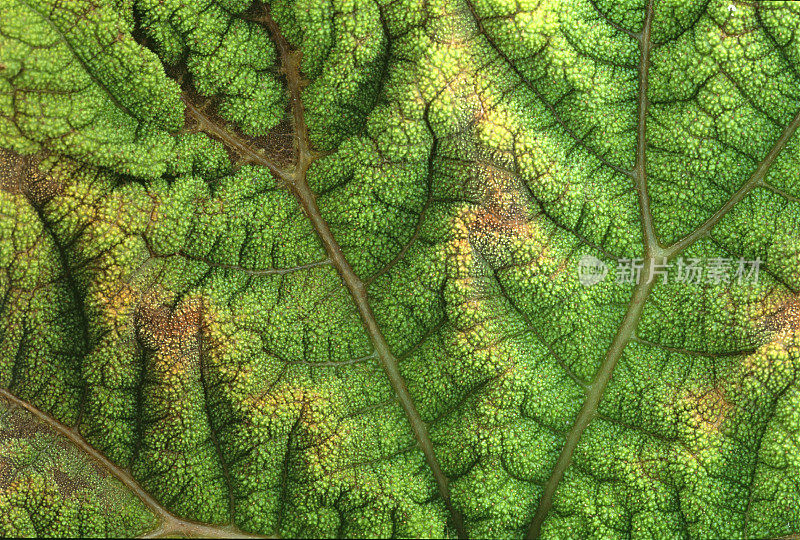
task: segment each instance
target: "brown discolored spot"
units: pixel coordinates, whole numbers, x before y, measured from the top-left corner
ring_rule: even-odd
[[[265,136],[258,137],[254,139],[258,147],[263,148],[270,157],[277,163],[283,165],[287,165],[293,162],[295,154],[294,147],[294,135],[289,118],[286,116]]]
[[[57,468],[52,468],[51,472],[60,494],[64,497],[70,497],[74,491],[91,487],[89,483],[84,478],[77,476],[71,476]]]
[[[4,488],[9,485],[12,481],[14,476],[14,467],[12,462],[7,458],[3,456],[0,456],[0,488]],[[0,434],[0,440],[2,440],[2,436]]]
[[[760,347],[770,343],[781,344],[787,344],[793,340],[791,336],[796,336],[800,327],[800,296],[777,289],[748,306],[742,306],[741,303],[731,302],[731,309],[746,309],[745,316],[749,324],[750,340],[755,347]]]
[[[185,107],[185,126],[189,132],[204,132],[222,143],[229,157],[234,164],[258,163],[258,158],[267,159],[279,167],[287,167],[294,163],[296,153],[295,140],[288,109],[284,113],[282,120],[265,135],[259,136],[251,136],[244,133],[234,124],[223,118],[218,111],[220,98],[215,96],[209,97],[204,96],[197,91],[191,82],[191,75],[182,67],[174,67],[169,74],[181,84],[182,97]]]
[[[485,164],[480,172],[481,180],[484,185],[484,203],[476,210],[474,218],[469,225],[470,232],[481,234],[496,234],[504,236],[517,236],[525,234],[528,229],[528,220],[523,207],[519,201],[519,196],[512,187],[512,175]]]
[[[28,438],[39,433],[52,434],[52,432],[46,425],[36,421],[25,411],[11,406],[7,421],[7,428],[0,431],[0,440],[16,438]],[[5,408],[6,402],[2,402]]]
[[[167,305],[158,301],[154,294],[144,296],[137,311],[136,318],[136,325],[139,330],[139,334],[147,346],[153,349],[161,349],[165,347],[173,347],[185,341],[196,338],[198,333],[201,329],[201,322],[203,318],[203,305],[201,299],[194,299],[182,302],[176,310]]]
[[[173,307],[157,297],[156,293],[151,292],[143,297],[136,311],[134,323],[138,343],[148,352],[155,368],[163,377],[181,376],[201,366],[203,361],[222,354],[226,347],[226,338],[213,328],[217,323],[208,304],[208,299],[201,297],[186,297]]]
[[[24,176],[23,172],[25,168],[24,158],[9,150],[0,148],[0,189],[11,194],[22,194],[21,181]]]
[[[0,190],[13,194],[25,196],[34,206],[39,206],[49,201],[62,190],[62,184],[51,175],[41,171],[39,166],[45,156],[41,154],[29,155],[21,155],[11,150],[0,148]]]
[[[764,325],[765,329],[772,332],[797,331],[800,327],[800,298],[795,296],[788,299],[782,303],[765,318]]]

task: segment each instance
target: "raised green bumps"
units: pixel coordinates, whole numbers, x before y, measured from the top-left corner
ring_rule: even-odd
[[[778,537],[800,533],[797,306],[800,216],[798,3],[788,2],[633,0],[240,1],[0,1],[0,397],[0,534],[11,536],[117,535],[342,537],[719,538]],[[728,261],[729,279],[677,280],[678,265]],[[582,259],[605,264],[609,274],[589,287],[578,278]],[[731,271],[758,259],[758,279],[739,280]],[[622,280],[624,262],[641,262],[640,282]],[[673,264],[665,283],[652,262]]]

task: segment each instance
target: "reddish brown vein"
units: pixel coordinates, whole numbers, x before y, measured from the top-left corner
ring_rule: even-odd
[[[279,168],[262,153],[256,150],[246,143],[238,136],[229,130],[215,122],[199,108],[192,103],[185,94],[182,94],[182,100],[190,117],[197,123],[197,129],[207,134],[235,152],[241,156],[245,162],[266,167],[272,174],[281,179],[286,179],[287,172]]]

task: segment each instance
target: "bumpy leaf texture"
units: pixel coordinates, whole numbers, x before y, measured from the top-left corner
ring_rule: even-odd
[[[653,538],[761,538],[800,533],[800,134],[800,3],[753,0],[460,0],[0,0],[0,533],[6,536],[155,536]],[[720,264],[752,263],[748,276],[712,272]],[[625,259],[641,261],[638,279],[620,279]],[[704,261],[706,273],[675,279],[691,260]],[[581,261],[593,263],[596,278],[616,268],[597,283],[588,283]]]

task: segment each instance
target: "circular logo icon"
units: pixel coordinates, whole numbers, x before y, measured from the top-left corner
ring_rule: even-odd
[[[604,279],[608,273],[608,268],[606,264],[598,258],[591,255],[585,255],[581,257],[578,266],[578,270],[579,280],[582,285],[589,287],[598,283]]]

